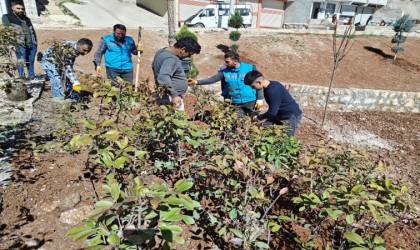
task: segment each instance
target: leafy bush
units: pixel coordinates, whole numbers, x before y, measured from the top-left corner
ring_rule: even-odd
[[[17,45],[16,40],[18,33],[11,27],[0,25],[0,73],[4,73],[9,77],[13,77],[16,73],[17,65],[23,60],[16,60],[15,55],[14,47]]]
[[[229,39],[233,41],[238,41],[241,35],[241,33],[237,31],[233,31],[229,33]]]
[[[235,43],[233,44],[229,47],[231,51],[237,52],[239,48],[239,45]]]
[[[243,27],[243,19],[239,12],[235,12],[234,15],[230,16],[229,20],[228,21],[228,26],[233,28],[238,29],[242,27]]]
[[[188,30],[188,26],[184,25],[183,25],[177,33],[176,35],[176,39],[177,41],[181,39],[181,38],[190,37],[195,40],[197,41],[197,39],[198,39],[196,34]]]
[[[196,89],[194,93],[198,98],[193,107],[198,112],[193,121],[182,112],[175,112],[170,106],[157,106],[153,104],[154,96],[160,94],[163,89],[150,90],[147,82],[141,84],[139,92],[134,92],[131,85],[124,86],[124,92],[112,86],[110,82],[101,82],[93,78],[84,78],[84,83],[93,93],[93,97],[100,99],[101,107],[97,114],[87,117],[73,113],[72,130],[75,134],[67,143],[66,148],[74,153],[89,152],[85,165],[104,173],[106,180],[91,216],[83,225],[72,229],[67,233],[76,239],[87,238],[88,246],[99,249],[110,246],[122,249],[138,248],[149,249],[160,246],[167,250],[185,242],[182,232],[187,223],[205,231],[212,242],[222,249],[273,249],[277,241],[294,242],[297,247],[309,249],[317,241],[322,243],[321,248],[339,248],[382,249],[384,243],[380,236],[383,229],[397,221],[409,210],[407,188],[400,183],[389,179],[382,172],[387,163],[371,161],[366,153],[333,145],[320,145],[309,150],[302,149],[301,142],[284,134],[282,125],[262,128],[245,118],[238,118],[233,106],[227,102],[220,103],[209,91]],[[302,237],[294,227],[306,229],[309,233],[309,238]],[[68,131],[63,128],[63,138],[68,138]]]

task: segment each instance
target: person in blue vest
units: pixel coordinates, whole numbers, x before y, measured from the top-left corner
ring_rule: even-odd
[[[263,90],[265,99],[269,107],[268,111],[255,117],[255,120],[266,125],[274,125],[272,124],[283,125],[286,127],[286,134],[291,136],[295,134],[299,123],[302,117],[302,112],[295,100],[281,83],[276,81],[266,79],[261,72],[255,70],[246,74],[244,81],[245,84],[257,90]]]
[[[239,117],[243,117],[245,115],[251,115],[259,110],[263,105],[263,100],[264,98],[262,90],[257,91],[244,83],[244,77],[249,72],[256,69],[255,65],[243,62],[241,62],[238,54],[233,51],[227,51],[224,56],[224,61],[225,65],[219,70],[217,74],[209,78],[197,80],[192,79],[188,79],[189,86],[198,85],[206,85],[215,83],[221,81],[222,85],[222,95],[225,100],[229,99],[236,108]]]
[[[6,14],[2,16],[2,21],[3,25],[12,27],[17,33],[16,40],[15,53],[16,51],[16,57],[19,61],[17,68],[18,73],[20,78],[25,77],[24,68],[26,67],[28,71],[27,77],[31,80],[35,78],[34,65],[35,57],[37,50],[37,37],[33,26],[30,19],[26,16],[25,9],[23,1],[12,1],[11,3],[12,13]]]
[[[138,45],[136,46],[135,42],[132,37],[126,35],[126,27],[120,23],[113,26],[113,34],[102,37],[94,56],[95,71],[99,74],[101,73],[101,62],[102,56],[104,56],[106,69],[106,74],[108,78],[112,80],[113,84],[117,82],[116,78],[119,77],[128,82],[133,83],[133,70],[132,55],[137,55],[138,51],[142,52],[143,50],[142,46]]]

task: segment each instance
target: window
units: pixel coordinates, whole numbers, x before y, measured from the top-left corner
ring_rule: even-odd
[[[326,11],[325,16],[328,17],[332,17],[334,14],[336,5],[334,4],[327,3],[326,7]]]
[[[242,16],[248,16],[249,14],[249,9],[243,8],[239,8],[234,11],[241,13],[239,14]]]
[[[215,12],[214,9],[205,9],[205,12],[203,12],[207,15],[205,16],[212,17],[210,16],[215,16]]]

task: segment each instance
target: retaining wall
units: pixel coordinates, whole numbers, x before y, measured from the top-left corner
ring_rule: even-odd
[[[332,110],[350,111],[357,110],[375,110],[384,111],[403,112],[420,113],[420,93],[416,92],[404,92],[380,90],[348,88],[350,89],[334,88],[331,91],[328,107]],[[285,84],[290,93],[294,97],[301,107],[325,107],[326,97],[327,99],[328,88],[319,86],[298,84]]]

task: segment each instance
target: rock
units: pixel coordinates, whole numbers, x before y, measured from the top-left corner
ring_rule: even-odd
[[[79,224],[83,220],[87,218],[88,214],[92,211],[92,207],[90,206],[85,206],[78,208],[74,209],[64,212],[60,215],[59,221],[62,223],[73,225],[75,225]]]
[[[68,196],[64,199],[63,204],[62,203],[63,208],[68,208],[66,209],[74,208],[81,200],[81,198],[80,194],[75,193]]]
[[[51,212],[53,211],[59,206],[60,202],[61,201],[55,200],[50,203],[46,203],[42,204],[40,208],[44,211],[47,212]]]
[[[10,82],[10,83],[5,85],[5,90],[4,90],[9,100],[15,102],[24,101],[29,99],[30,97],[28,90],[26,86],[23,81],[23,80],[18,79],[20,80],[15,80]]]

